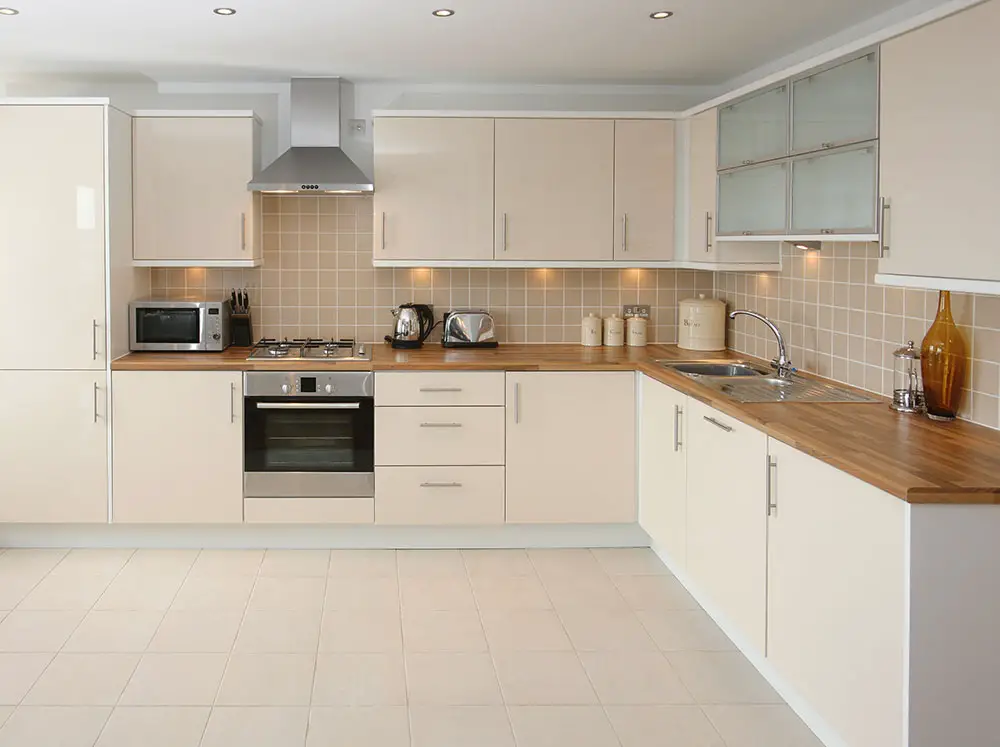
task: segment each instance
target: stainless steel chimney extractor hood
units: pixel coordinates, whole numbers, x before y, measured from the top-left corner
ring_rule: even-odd
[[[371,193],[375,190],[372,181],[341,149],[341,97],[346,84],[339,78],[298,78],[291,81],[290,111],[291,115],[291,147],[250,181],[247,188],[251,191],[282,193],[327,193],[358,194]]]

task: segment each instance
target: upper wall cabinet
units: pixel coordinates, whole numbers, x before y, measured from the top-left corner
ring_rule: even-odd
[[[950,279],[1000,280],[1000,264],[997,260],[996,238],[1000,233],[1000,213],[997,209],[997,197],[1000,193],[1000,150],[996,147],[1000,118],[1000,98],[996,93],[996,72],[1000,59],[1000,2],[992,0],[885,43],[881,50],[881,110],[880,169],[881,193],[885,203],[880,272],[904,277],[904,284],[997,292],[996,287],[950,285]]]
[[[374,198],[375,259],[432,260],[493,260],[494,123],[492,119],[464,118],[378,118],[375,123],[375,180],[377,187]]]
[[[137,264],[148,266],[179,266],[248,267],[260,264],[262,253],[260,214],[260,193],[248,192],[247,185],[259,165],[259,121],[249,112],[233,112],[223,116],[195,116],[138,112],[133,124],[134,150],[134,258]]]
[[[615,224],[614,258],[627,263],[632,260],[668,260],[674,258],[675,174],[675,123],[670,120],[617,120],[614,124],[614,190]]]
[[[768,90],[755,94],[736,103],[723,106],[719,111],[719,170],[784,157],[788,151],[788,120],[789,112],[787,83]]]
[[[795,154],[811,152],[876,139],[878,135],[878,66],[877,55],[873,52],[861,57],[810,73],[792,83],[792,135],[791,152]]]

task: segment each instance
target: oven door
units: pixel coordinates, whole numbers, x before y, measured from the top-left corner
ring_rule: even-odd
[[[374,411],[372,397],[249,397],[245,399],[245,495],[249,497],[370,497],[374,495]]]
[[[191,304],[183,305],[165,305],[147,306],[133,306],[130,318],[130,349],[137,351],[200,351],[205,349],[206,333],[205,307]]]

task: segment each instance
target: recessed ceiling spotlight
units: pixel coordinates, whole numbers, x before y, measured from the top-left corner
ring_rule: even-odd
[[[660,20],[670,18],[675,14],[671,11],[662,10],[650,13],[650,18],[656,20]]]
[[[453,16],[456,12],[452,9],[443,8],[432,11],[432,15],[443,18]]]
[[[214,8],[213,13],[222,16],[231,16],[236,14],[235,8],[225,7]]]
[[[0,15],[14,16],[19,14],[19,11],[16,9],[8,7],[0,7]]]

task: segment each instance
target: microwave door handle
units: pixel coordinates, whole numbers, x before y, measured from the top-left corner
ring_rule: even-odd
[[[330,410],[353,410],[360,409],[362,403],[356,402],[339,402],[335,403],[323,402],[312,403],[310,402],[257,402],[255,408],[266,410],[303,409]]]

